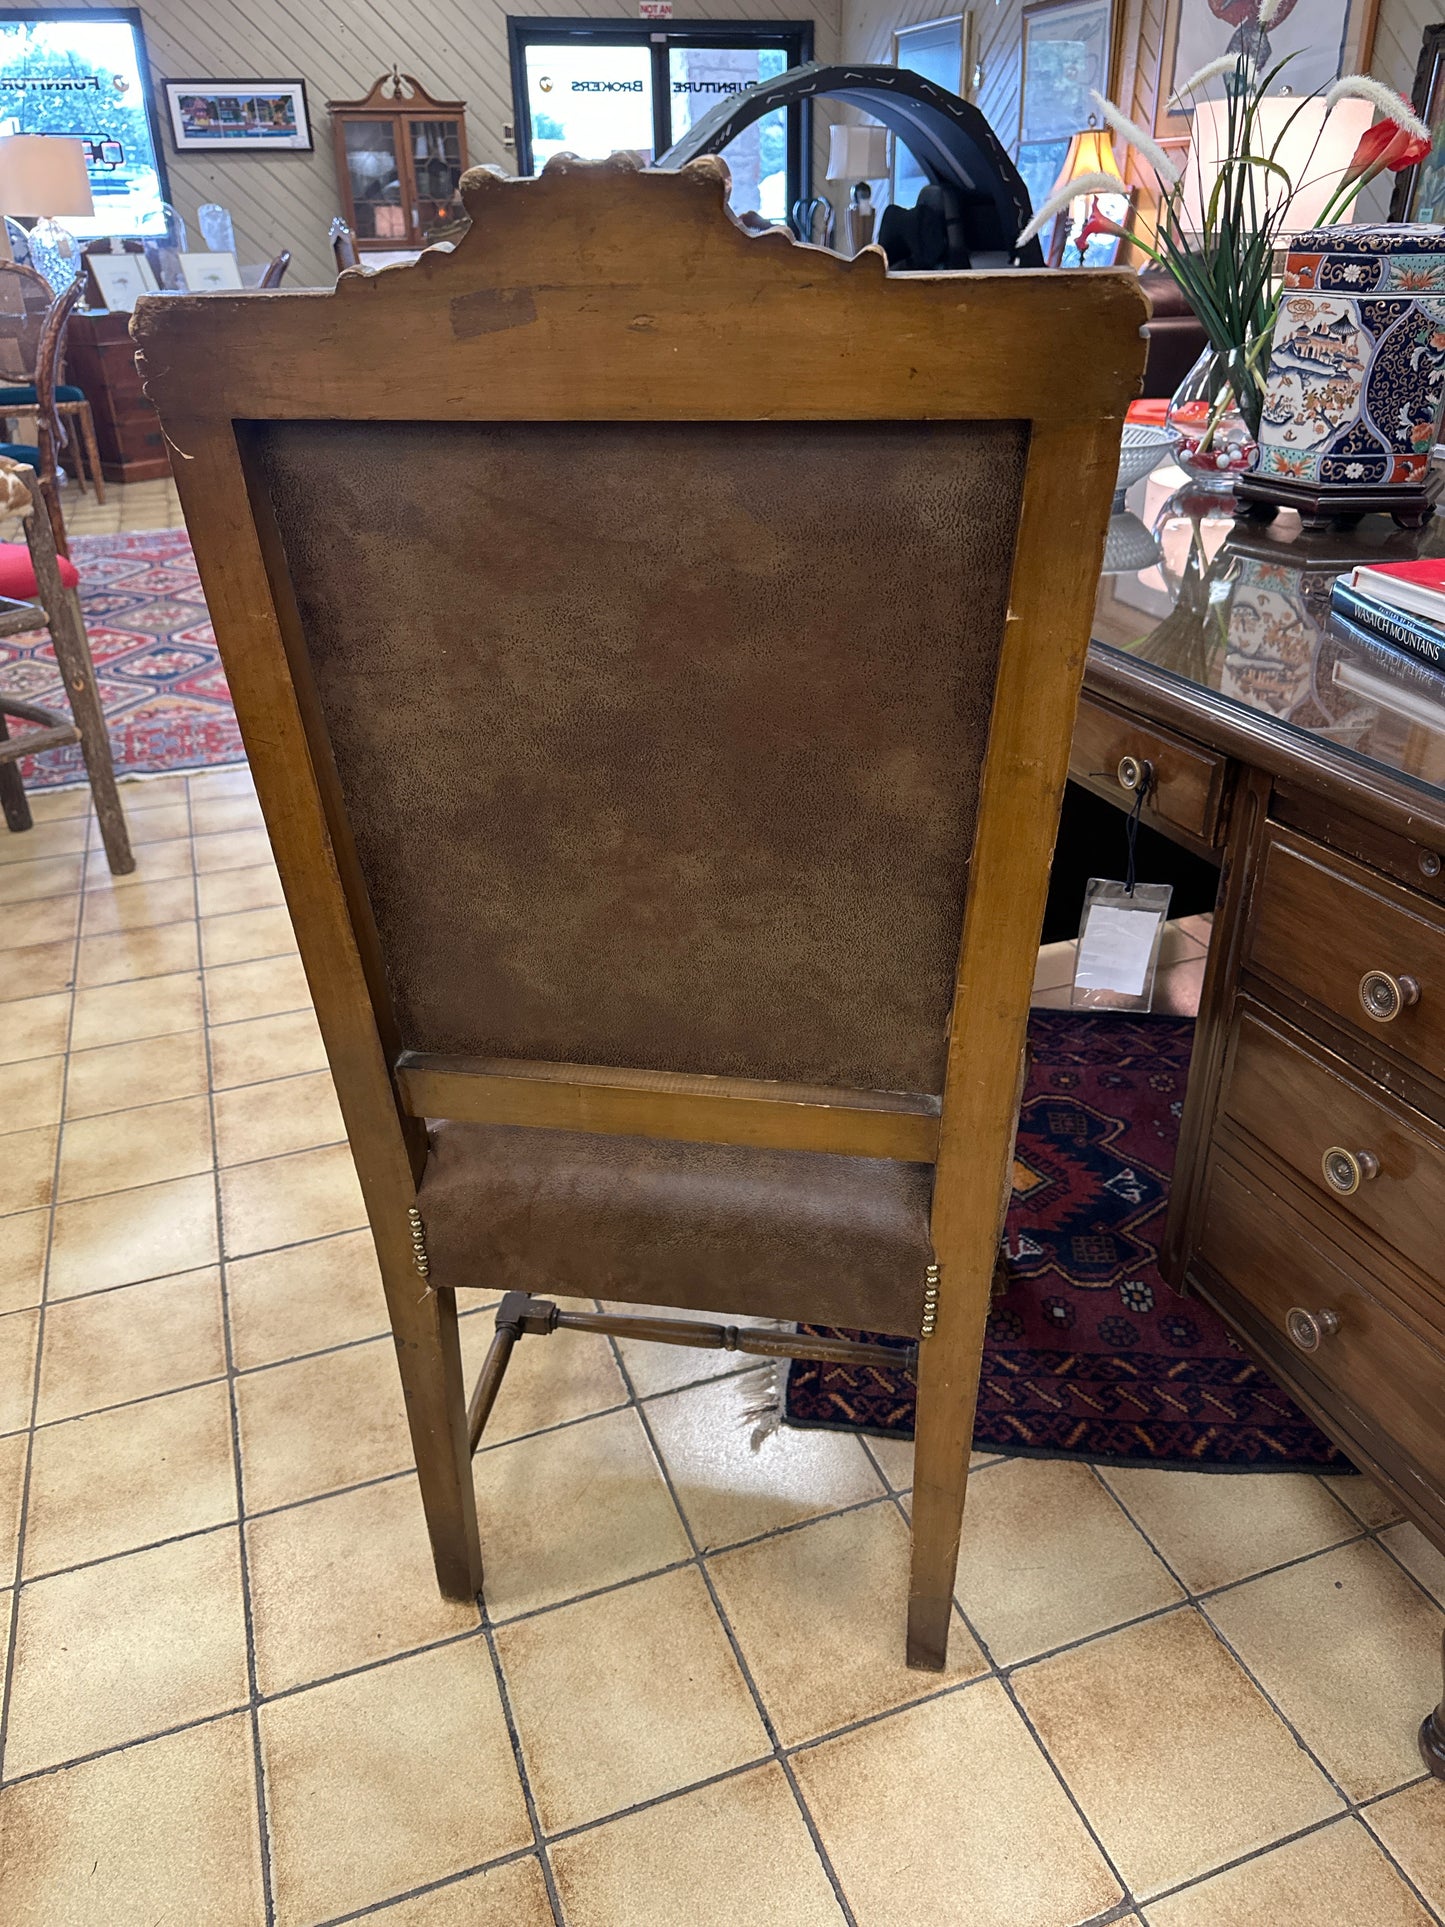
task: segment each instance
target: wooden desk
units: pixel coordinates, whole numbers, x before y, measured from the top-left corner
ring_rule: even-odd
[[[1380,1481],[1435,1545],[1445,1551],[1445,680],[1334,636],[1326,623],[1331,579],[1356,561],[1445,551],[1445,522],[1404,537],[1375,517],[1353,537],[1305,536],[1291,514],[1268,531],[1240,526],[1197,504],[1166,513],[1164,575],[1103,578],[1070,774],[1126,808],[1134,799],[1113,773],[1127,756],[1151,766],[1144,821],[1221,864],[1221,878],[1162,1261],[1169,1282],[1202,1295],[1360,1469]],[[1445,1779],[1445,1704],[1420,1732],[1426,1766]]]
[[[106,482],[131,482],[166,478],[171,472],[166,442],[156,412],[144,394],[135,362],[135,348],[129,333],[129,313],[81,310],[71,317],[66,344],[67,378],[83,390],[92,407],[103,475]]]

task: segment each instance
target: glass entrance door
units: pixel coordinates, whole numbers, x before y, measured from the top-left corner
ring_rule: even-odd
[[[536,174],[552,155],[565,152],[592,159],[629,149],[650,163],[723,99],[812,58],[812,24],[792,23],[751,30],[737,23],[675,22],[664,28],[617,20],[559,25],[556,21],[509,19],[519,173]],[[802,104],[770,113],[747,128],[723,152],[733,177],[731,201],[736,213],[752,211],[777,224],[785,221],[790,207],[808,193],[808,107]]]

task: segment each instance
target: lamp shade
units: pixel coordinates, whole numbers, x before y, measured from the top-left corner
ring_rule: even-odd
[[[1119,179],[1122,191],[1124,184],[1115,156],[1111,137],[1106,129],[1090,128],[1076,133],[1072,136],[1062,169],[1050,192],[1050,198],[1065,189],[1074,180],[1086,174],[1103,173]]]
[[[831,181],[884,179],[888,175],[887,130],[879,125],[835,125],[829,128],[829,160],[826,178]]]
[[[1370,101],[1351,97],[1338,102],[1327,118],[1324,100],[1268,96],[1259,103],[1252,145],[1256,153],[1273,157],[1293,185],[1292,192],[1275,173],[1263,167],[1250,168],[1252,193],[1261,221],[1286,202],[1280,228],[1281,236],[1315,227],[1375,113]],[[1208,99],[1195,108],[1192,139],[1184,177],[1182,220],[1187,233],[1202,234],[1205,213],[1222,165],[1228,160],[1228,103]],[[1353,218],[1348,212],[1337,219],[1343,224]]]
[[[12,215],[37,216],[93,216],[95,211],[86,166],[84,146],[79,138],[38,135],[12,135],[0,137],[0,212]]]

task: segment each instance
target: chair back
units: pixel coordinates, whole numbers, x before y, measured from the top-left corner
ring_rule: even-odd
[[[0,382],[10,387],[17,384],[34,385],[40,358],[41,340],[46,320],[58,298],[50,284],[35,268],[18,263],[0,261]]]
[[[338,215],[331,222],[329,235],[338,274],[359,265],[359,256],[352,231],[348,223]]]
[[[411,1183],[423,1115],[608,1130],[635,1128],[597,1086],[647,1093],[651,1134],[932,1160],[953,1138],[983,1156],[999,1196],[1049,860],[1126,404],[1138,388],[1145,307],[1132,274],[978,275],[963,298],[947,279],[887,278],[877,253],[846,263],[774,235],[752,240],[727,212],[722,168],[704,160],[675,175],[568,161],[527,182],[466,177],[471,230],[454,251],[319,294],[142,301],[135,321],[150,393],[184,462],[177,481],[372,1209]]]
[[[289,250],[282,250],[267,264],[260,278],[258,285],[261,289],[271,289],[279,287],[286,273],[292,257]]]

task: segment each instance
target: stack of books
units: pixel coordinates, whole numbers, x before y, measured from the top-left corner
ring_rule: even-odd
[[[1445,675],[1445,558],[1360,566],[1338,577],[1330,591],[1333,624],[1347,637],[1398,651]]]

